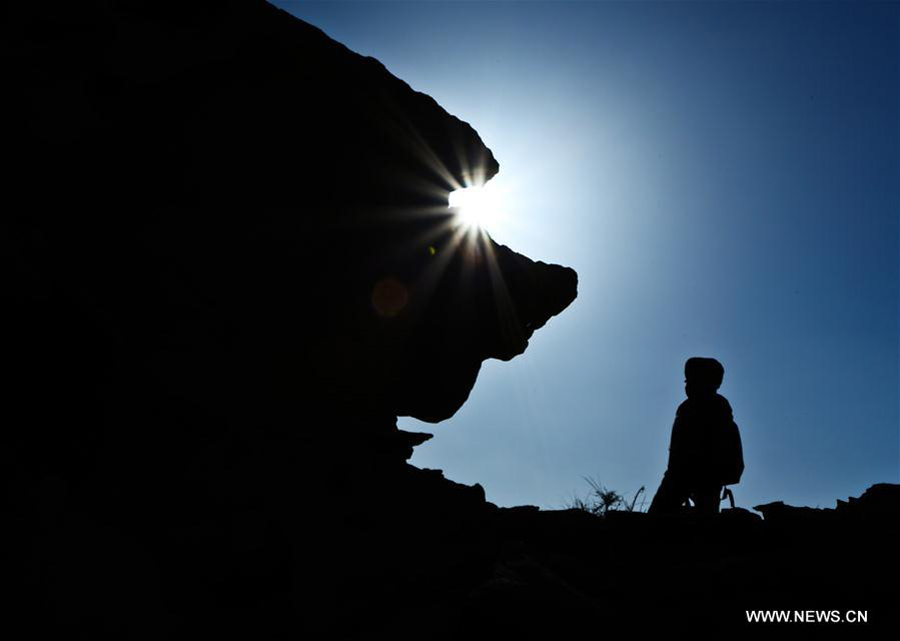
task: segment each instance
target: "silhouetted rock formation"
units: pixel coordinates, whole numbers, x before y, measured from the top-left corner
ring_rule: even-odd
[[[430,436],[398,431],[398,414],[436,421],[451,416],[467,398],[483,360],[521,354],[533,332],[575,299],[576,277],[571,269],[534,262],[494,243],[454,246],[446,198],[452,182],[465,182],[468,172],[496,173],[499,165],[472,129],[388,73],[377,61],[357,56],[312,27],[260,1],[95,0],[87,2],[18,3],[7,7],[8,94],[7,156],[13,159],[0,231],[5,299],[1,457],[5,630],[22,629],[16,638],[295,638],[303,632],[453,638],[476,629],[536,636],[595,623],[577,617],[637,612],[645,585],[655,590],[645,607],[669,607],[735,582],[735,572],[749,572],[757,591],[783,581],[755,561],[788,550],[752,516],[737,512],[714,526],[648,520],[639,514],[599,521],[578,513],[496,509],[482,492],[406,464],[413,447]],[[693,562],[665,541],[710,535],[736,555],[732,571],[708,557],[696,575],[714,581],[695,595],[659,578],[694,570]],[[746,542],[762,531],[762,548],[733,547],[722,531]],[[839,563],[835,581],[868,576]],[[896,535],[895,519],[878,536]],[[860,546],[872,528],[861,524]]]
[[[12,550],[28,550],[7,584],[31,586],[21,595],[22,617],[43,622],[51,633],[244,636],[335,626],[345,632],[377,625],[378,612],[429,566],[441,577],[461,561],[441,547],[468,533],[476,516],[489,509],[480,488],[466,488],[406,465],[413,447],[429,436],[397,431],[398,414],[436,421],[449,417],[465,402],[485,358],[509,359],[523,351],[531,334],[575,299],[576,275],[568,268],[537,263],[484,239],[455,245],[448,192],[474,175],[494,176],[499,166],[474,130],[387,72],[378,61],[357,55],[303,22],[261,1],[99,1],[14,4],[7,8],[6,40],[12,61],[6,87],[12,108],[4,140],[12,164],[1,233],[7,333],[4,345],[2,469]]]

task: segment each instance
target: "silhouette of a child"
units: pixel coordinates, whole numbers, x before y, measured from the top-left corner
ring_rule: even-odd
[[[667,513],[679,511],[689,498],[693,501],[698,513],[714,514],[719,512],[720,494],[725,483],[735,482],[727,479],[730,472],[724,468],[730,463],[722,460],[722,453],[727,451],[727,439],[737,436],[731,407],[727,399],[717,393],[724,376],[724,368],[716,359],[694,357],[687,360],[685,367],[685,391],[688,398],[678,408],[672,431],[667,470],[649,509],[649,513]]]

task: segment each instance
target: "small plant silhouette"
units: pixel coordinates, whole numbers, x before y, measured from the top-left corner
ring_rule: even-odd
[[[638,499],[645,492],[645,487],[641,486],[633,496],[630,502],[622,495],[615,491],[607,488],[591,477],[583,477],[591,488],[587,497],[583,498],[575,496],[571,502],[566,505],[567,508],[585,511],[598,516],[604,516],[612,511],[622,511],[631,512],[635,511]],[[643,511],[643,499],[637,511]]]

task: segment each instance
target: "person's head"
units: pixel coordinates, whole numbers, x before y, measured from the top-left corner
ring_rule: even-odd
[[[722,384],[724,373],[724,368],[715,358],[693,357],[687,360],[685,364],[685,391],[688,397],[714,394]]]

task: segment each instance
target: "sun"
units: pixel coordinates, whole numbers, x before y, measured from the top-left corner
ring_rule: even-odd
[[[472,230],[486,231],[499,220],[502,209],[502,202],[498,190],[492,187],[492,182],[483,185],[457,189],[449,194],[448,203],[450,208],[457,210],[456,215],[460,224]]]

